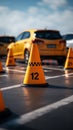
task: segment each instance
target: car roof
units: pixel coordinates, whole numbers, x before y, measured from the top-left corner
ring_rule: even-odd
[[[25,30],[22,32],[28,31],[32,32],[41,31],[54,31],[59,32],[59,30],[55,30],[49,29],[31,29],[29,30]]]

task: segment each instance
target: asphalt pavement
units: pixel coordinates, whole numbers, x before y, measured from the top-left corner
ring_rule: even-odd
[[[3,99],[5,103],[6,108],[8,109],[10,113],[5,118],[1,118],[0,116],[0,130],[44,130],[53,130],[57,129],[62,130],[73,130],[73,70],[66,70],[65,71],[64,66],[58,66],[58,64],[46,64],[42,66],[44,73],[45,79],[48,84],[48,86],[43,87],[38,85],[35,87],[23,87],[23,82],[25,74],[28,66],[21,62],[17,62],[16,65],[17,66],[12,66],[6,67],[5,64],[5,60],[2,61],[2,62],[5,73],[2,74],[1,72],[0,77],[0,87],[3,95]]]

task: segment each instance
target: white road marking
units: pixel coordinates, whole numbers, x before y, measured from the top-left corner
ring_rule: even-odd
[[[52,72],[52,70],[44,70],[44,72]]]
[[[35,119],[39,118],[40,116],[44,116],[43,115],[48,113],[54,110],[59,108],[60,107],[64,106],[72,102],[73,102],[73,95],[72,95],[68,97],[63,99],[51,104],[38,109],[33,111],[20,116],[20,117],[21,118],[15,119],[4,124],[2,125],[5,126],[12,126],[13,125],[14,126],[23,125],[29,122],[30,122]]]
[[[62,74],[64,75],[51,76],[45,76],[46,80],[49,79],[57,78],[61,77],[65,77],[66,75],[66,74]],[[9,69],[10,71],[14,71],[22,73],[26,74],[24,73],[27,71],[21,71],[17,70]],[[60,70],[64,71],[66,70],[54,68],[50,68],[48,69]],[[68,73],[70,74],[67,74],[67,76],[73,75],[73,73]],[[50,72],[51,70],[48,71],[44,70],[44,72]]]
[[[40,118],[38,117],[45,115],[43,114],[47,114],[47,113],[52,111],[62,106],[64,106],[72,102],[73,102],[73,94],[72,96],[65,98],[56,102],[51,104],[38,109],[33,111],[20,116],[20,118],[16,119],[15,119],[4,124],[3,125],[3,126],[7,126],[8,124],[8,126],[13,125],[23,125],[35,119]],[[19,85],[8,86],[10,87],[1,88],[2,91],[15,88],[21,87],[21,84],[17,84]],[[45,76],[46,79],[50,79],[55,78],[65,77],[66,74],[65,74],[61,75],[53,76],[48,77],[50,76]],[[24,73],[24,71],[14,70],[10,69],[11,71],[15,71],[19,72]],[[68,73],[70,74],[67,74],[69,76],[73,75],[73,73]],[[8,76],[6,75],[1,75],[1,77],[4,76]],[[3,127],[1,130],[5,130]],[[57,70],[56,68],[53,70]],[[61,69],[57,69],[59,70]]]
[[[45,68],[43,65],[43,69],[47,69],[50,70],[48,69],[52,70],[56,70],[65,71],[65,69],[61,68],[63,69],[59,68],[54,67],[56,68],[48,67],[46,66]]]
[[[9,71],[13,71],[21,73],[25,73],[25,71],[15,70],[17,69],[11,69],[7,68],[7,72],[9,69]]]
[[[21,84],[17,84],[19,85],[15,85],[7,87],[2,88],[0,89],[4,91],[5,90],[7,90],[20,87],[23,85]],[[63,74],[63,75],[51,76],[53,77],[49,76],[45,76],[46,80],[56,78],[65,77],[66,75],[66,74]],[[68,73],[70,74],[67,74],[67,76],[69,76],[73,75],[73,73]]]
[[[3,126],[7,125],[5,126],[9,125],[7,126],[12,125],[20,125],[21,124],[22,125],[27,123],[35,119],[40,118],[38,117],[45,115],[43,114],[47,114],[47,113],[52,111],[62,106],[64,106],[72,102],[73,102],[73,94],[72,96],[65,98],[54,103],[46,106],[33,111],[25,114],[20,117],[21,118],[15,119],[4,124],[3,125]],[[17,84],[19,85],[8,86],[10,87],[1,88],[2,91],[15,88],[21,87],[21,84]],[[66,74],[62,74],[64,75],[59,75],[51,77],[46,76],[45,78],[47,79],[56,78],[62,77],[66,75]],[[73,75],[73,73],[68,73],[70,74],[67,74],[69,76]],[[5,130],[4,128],[3,130]]]
[[[66,71],[64,69],[56,68],[51,68],[51,67],[47,69],[47,68],[48,67],[44,67],[42,68],[47,70],[44,70],[44,72],[51,72],[51,70],[55,70]],[[13,71],[21,73],[25,73],[27,71],[22,71],[14,69],[6,68],[6,70]]]
[[[8,77],[8,75],[2,75],[1,73],[0,77],[5,77],[3,76]]]
[[[21,87],[21,84],[17,84],[19,85],[15,85],[7,87],[1,88],[2,91],[12,89],[16,88]]]
[[[54,76],[45,76],[47,81],[47,79],[50,79],[56,78],[65,77],[66,75],[69,76],[73,75],[73,73],[68,73],[70,74],[66,74]]]
[[[27,71],[22,71],[14,69],[11,69],[7,68],[7,72],[8,70],[11,71],[22,73],[25,73]],[[44,72],[51,72],[53,70],[44,70]]]

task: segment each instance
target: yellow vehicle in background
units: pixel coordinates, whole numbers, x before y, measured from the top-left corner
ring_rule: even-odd
[[[7,54],[7,48],[10,43],[14,41],[15,37],[14,39],[14,36],[0,36],[0,57],[8,55]]]
[[[41,60],[44,59],[54,59],[58,60],[58,63],[61,64],[65,62],[67,52],[66,49],[66,42],[63,38],[62,40],[62,37],[59,31],[57,30],[48,30],[42,29],[44,30],[28,30],[21,33],[15,38],[15,42],[11,43],[8,47],[8,51],[11,47],[12,48],[14,57],[16,59],[24,59],[25,63],[27,63],[29,58],[31,47],[31,45],[37,43],[40,54]]]

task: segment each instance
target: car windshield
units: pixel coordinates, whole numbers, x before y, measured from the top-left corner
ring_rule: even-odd
[[[35,37],[38,38],[51,40],[57,39],[61,39],[62,37],[59,32],[60,31],[50,31],[46,30],[48,31],[36,31],[35,33]]]

